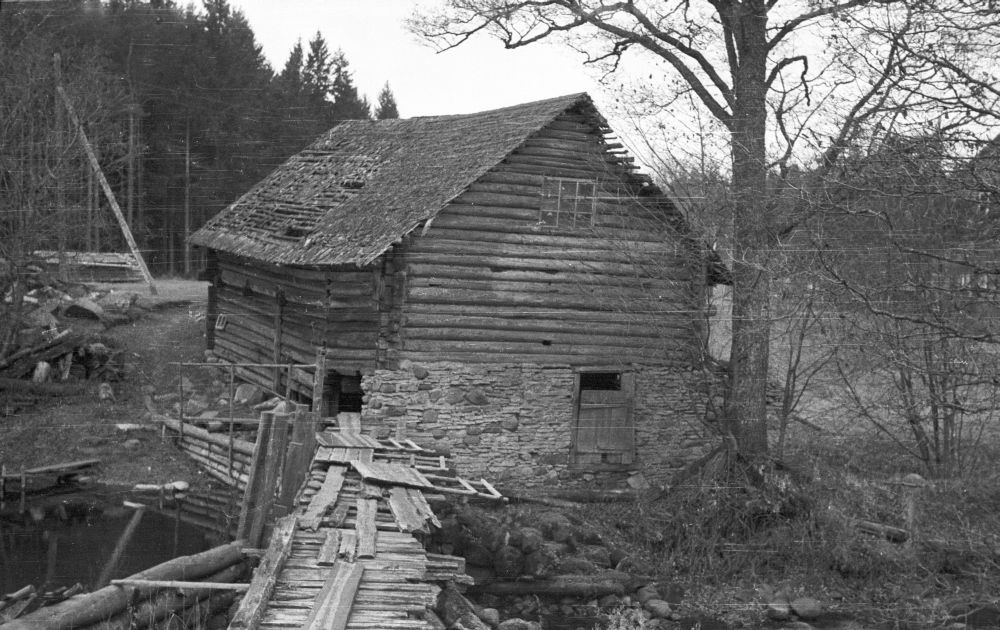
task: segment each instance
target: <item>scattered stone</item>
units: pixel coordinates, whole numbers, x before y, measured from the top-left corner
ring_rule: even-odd
[[[603,568],[611,568],[610,552],[606,547],[594,545],[587,545],[581,548],[582,555],[598,567]]]
[[[233,399],[235,404],[254,405],[262,401],[263,396],[263,391],[259,386],[248,383],[242,383],[235,388]]]
[[[558,566],[559,572],[567,574],[592,574],[597,572],[598,568],[589,560],[585,558],[573,556],[560,559]]]
[[[135,450],[141,447],[142,444],[140,440],[135,438],[126,440],[122,446],[128,450]]]
[[[609,594],[599,599],[597,602],[598,607],[607,609],[614,608],[618,607],[622,605],[622,599],[617,596],[613,594]]]
[[[497,627],[497,630],[541,630],[541,626],[536,622],[528,621],[518,618],[512,618],[501,622]]]
[[[45,361],[39,361],[36,365],[32,377],[32,381],[35,383],[46,383],[51,379],[52,373],[52,368],[51,364]]]
[[[494,556],[485,546],[479,543],[470,543],[465,548],[463,555],[466,561],[470,565],[484,567],[492,567],[494,562]]]
[[[209,420],[214,419],[218,417],[220,412],[217,410],[213,410],[209,409],[209,410],[204,411],[199,415],[198,420]]]
[[[147,395],[151,396],[156,394],[156,388],[152,385],[149,384],[141,386],[140,390],[143,395]]]
[[[789,621],[781,624],[779,630],[813,630],[813,626],[805,622],[801,621]]]
[[[823,610],[822,605],[818,600],[808,597],[799,597],[790,603],[791,610],[800,618],[806,620],[815,619],[821,615]]]
[[[102,382],[99,386],[98,391],[98,396],[99,400],[104,401],[116,401],[114,391],[110,383],[106,382]]]
[[[480,619],[492,627],[498,626],[500,622],[500,614],[498,610],[494,608],[483,608],[478,611]]]
[[[497,575],[503,578],[515,578],[520,575],[524,566],[524,558],[521,552],[516,548],[509,545],[504,545],[499,548],[494,556],[494,565]]]
[[[649,584],[639,588],[636,592],[636,598],[639,603],[643,605],[648,601],[662,598],[658,590],[654,584]]]
[[[181,377],[181,390],[184,392],[190,392],[194,390],[194,384],[190,379],[186,377]]]
[[[680,605],[685,595],[685,589],[680,585],[675,583],[671,583],[661,590],[662,599],[663,599],[675,607]]]
[[[668,618],[672,612],[672,609],[669,603],[660,599],[649,599],[643,605],[644,609],[650,612],[654,617],[662,619]]]
[[[544,542],[544,537],[542,533],[539,529],[531,527],[522,527],[513,532],[510,543],[515,546],[519,547],[526,555],[542,549]]]
[[[65,308],[64,315],[68,317],[101,320],[105,317],[104,309],[95,302],[86,297],[80,297]]]
[[[451,628],[459,624],[467,630],[489,630],[489,626],[479,619],[472,604],[455,588],[453,584],[450,584],[438,594],[437,611],[446,627]]]
[[[778,595],[772,598],[765,606],[765,613],[768,618],[774,620],[779,621],[788,620],[791,616],[791,607],[786,597]]]
[[[629,487],[637,490],[646,489],[650,487],[649,483],[641,473],[634,473],[627,478],[626,482]]]

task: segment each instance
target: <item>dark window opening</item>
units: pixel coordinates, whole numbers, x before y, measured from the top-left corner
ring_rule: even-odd
[[[580,374],[580,390],[588,390],[621,391],[621,373],[617,372],[586,372]]]
[[[341,376],[340,381],[339,393],[337,402],[338,412],[361,412],[363,392],[361,386],[361,376]]]

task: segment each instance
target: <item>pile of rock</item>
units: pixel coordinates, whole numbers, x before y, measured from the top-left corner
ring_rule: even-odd
[[[489,627],[527,628],[536,626],[493,623],[492,609],[504,611],[501,616],[525,625],[540,620],[549,627],[587,627],[617,611],[642,618],[647,628],[655,628],[669,620],[680,619],[679,607],[685,592],[677,585],[657,585],[649,578],[652,568],[606,543],[595,528],[573,520],[558,510],[535,512],[509,508],[498,510],[465,505],[455,507],[441,518],[442,526],[430,543],[440,552],[464,556],[467,564],[466,570],[476,582],[469,590],[470,596],[484,606],[485,618],[472,603],[474,615]]]

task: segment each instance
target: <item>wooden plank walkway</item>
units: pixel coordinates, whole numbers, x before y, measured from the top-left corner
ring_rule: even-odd
[[[359,436],[349,424],[343,433],[327,431],[316,436],[319,444],[307,479],[299,493],[293,514],[278,521],[262,564],[255,572],[250,588],[230,626],[232,630],[272,629],[415,630],[435,627],[424,619],[426,610],[434,607],[442,583],[450,581],[470,583],[461,558],[427,553],[415,534],[425,534],[440,525],[423,493],[438,490],[408,461],[418,448],[409,441],[377,441],[368,436]],[[431,458],[424,455],[419,463],[426,465]]]

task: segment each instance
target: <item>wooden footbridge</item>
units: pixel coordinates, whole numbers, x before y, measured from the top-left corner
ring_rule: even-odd
[[[443,582],[469,583],[462,558],[426,552],[422,539],[440,524],[430,505],[450,494],[489,500],[503,500],[499,493],[485,481],[473,482],[456,477],[448,468],[446,460],[405,439],[378,440],[359,431],[357,414],[342,414],[336,426],[316,435],[317,444],[307,477],[296,496],[291,513],[276,520],[261,561],[229,627],[233,629],[280,628],[371,630],[412,630],[441,627],[431,612]],[[256,464],[266,467],[267,462],[255,457],[255,469],[250,472],[242,530],[253,532],[252,514],[265,514],[254,498],[256,479],[268,477]],[[260,438],[256,450],[262,452]]]

